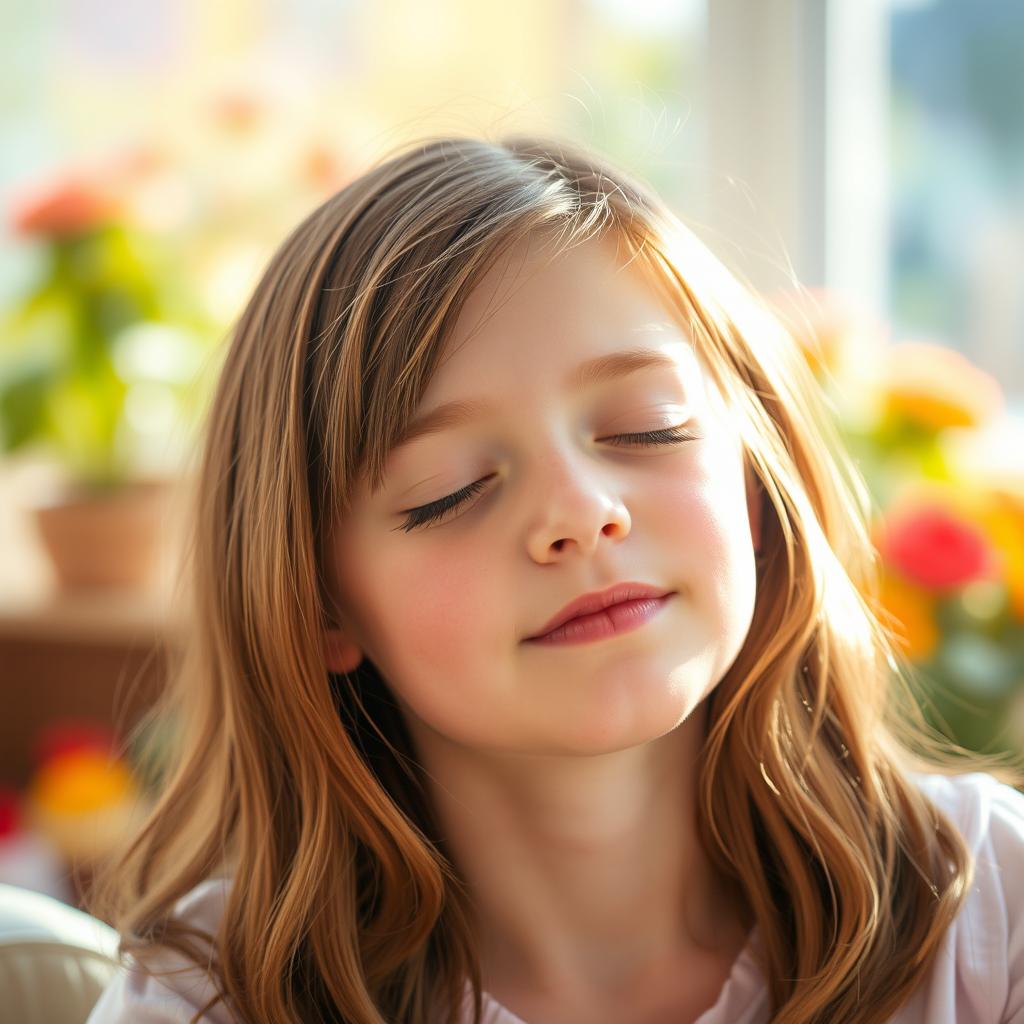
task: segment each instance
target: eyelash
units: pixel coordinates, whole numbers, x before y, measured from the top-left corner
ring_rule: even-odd
[[[485,477],[447,496],[423,506],[409,510],[405,521],[400,527],[405,533],[441,519],[449,512],[463,504],[467,499],[481,490],[490,477]],[[684,425],[651,431],[614,435],[610,442],[618,445],[634,443],[643,446],[674,444],[700,439],[700,435],[693,432]]]

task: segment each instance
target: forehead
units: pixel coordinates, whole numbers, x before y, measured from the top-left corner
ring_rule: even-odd
[[[430,394],[444,389],[446,380],[470,378],[481,383],[491,378],[498,362],[505,371],[514,370],[520,360],[530,372],[561,379],[572,365],[591,355],[642,345],[689,342],[688,334],[681,325],[679,313],[667,303],[638,259],[631,262],[624,246],[610,236],[595,237],[555,256],[532,239],[521,242],[499,258],[469,291],[445,345],[437,380],[431,382]]]

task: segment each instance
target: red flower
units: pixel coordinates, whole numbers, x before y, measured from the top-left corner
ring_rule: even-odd
[[[61,719],[53,722],[41,729],[36,738],[33,752],[36,765],[43,765],[52,760],[73,752],[88,750],[104,753],[113,753],[115,746],[115,739],[110,729],[101,723],[96,722]]]
[[[0,841],[18,832],[21,818],[20,797],[16,790],[6,785],[0,785]]]
[[[916,508],[887,526],[881,546],[882,556],[907,579],[934,591],[952,590],[990,573],[993,567],[993,553],[984,535],[970,524],[952,515],[949,510],[935,505]]]

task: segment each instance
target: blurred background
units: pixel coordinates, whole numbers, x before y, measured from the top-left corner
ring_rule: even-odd
[[[1024,746],[1024,284],[1024,7],[1016,0],[771,0],[521,0],[513,8],[464,0],[289,0],[149,0],[52,0],[1,6],[0,120],[0,706],[0,878],[76,901],[80,878],[120,841],[150,795],[161,766],[146,760],[132,729],[161,686],[165,653],[181,643],[175,588],[183,510],[176,499],[228,332],[272,250],[306,212],[388,153],[425,134],[534,130],[566,135],[600,151],[656,188],[685,223],[789,324],[828,392],[843,435],[871,489],[885,587],[881,609],[919,678],[921,710],[936,729],[967,748],[1019,757]]]

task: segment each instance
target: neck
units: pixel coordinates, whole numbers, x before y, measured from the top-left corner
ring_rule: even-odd
[[[461,747],[413,723],[410,729],[427,777],[438,822],[452,858],[467,883],[477,912],[485,987],[524,987],[548,991],[617,989],[640,983],[655,968],[706,955],[731,958],[743,944],[750,922],[735,891],[715,870],[697,839],[696,778],[706,707],[702,705],[674,731],[640,747],[587,758],[485,753]]]

